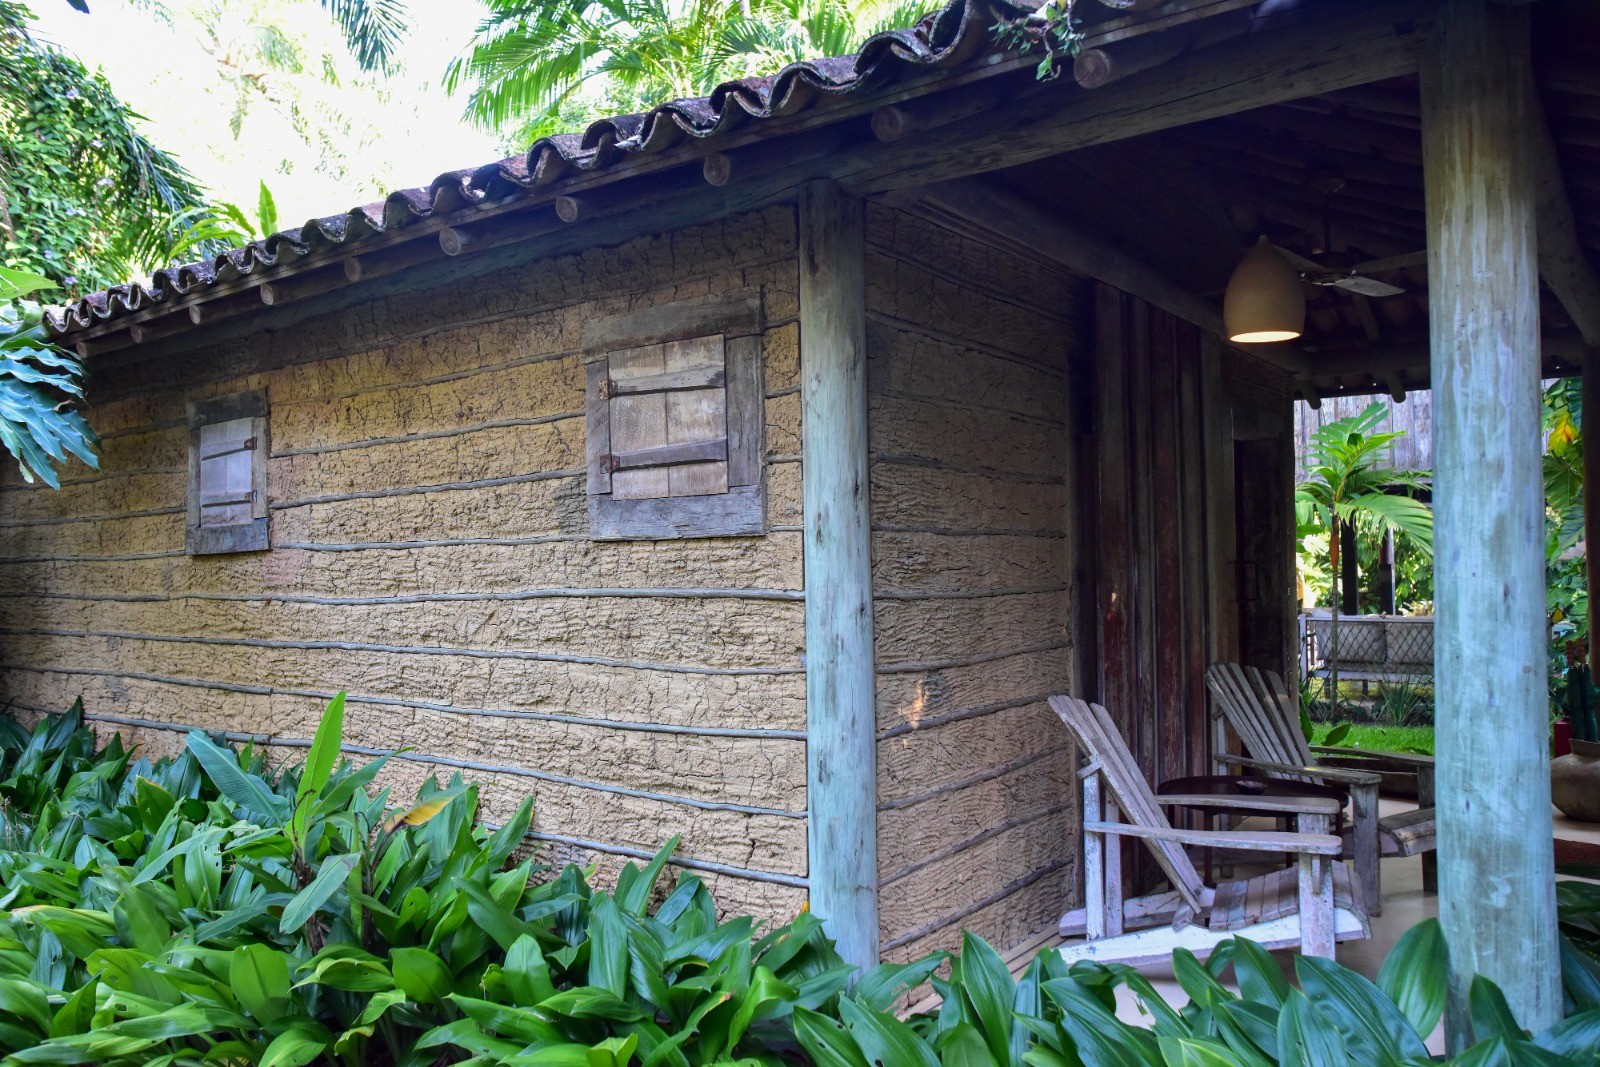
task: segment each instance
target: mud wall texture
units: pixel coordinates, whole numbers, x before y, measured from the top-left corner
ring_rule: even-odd
[[[27,714],[64,708],[81,693],[91,717],[160,753],[177,748],[190,727],[263,736],[277,755],[296,757],[333,692],[348,688],[347,743],[368,751],[413,747],[390,765],[397,791],[459,770],[482,786],[485,818],[502,819],[531,793],[545,860],[599,862],[604,872],[682,832],[685,864],[700,869],[727,908],[788,917],[804,903],[806,777],[801,570],[797,288],[793,208],[782,208],[385,298],[191,354],[115,353],[93,368],[93,421],[104,438],[102,471],[71,470],[60,492],[0,485],[0,698]],[[762,292],[769,537],[610,543],[591,541],[585,509],[583,323],[597,317],[754,286]],[[184,551],[188,435],[185,402],[265,389],[269,403],[271,551],[189,558]]]
[[[1050,928],[1078,895],[1077,858],[1081,851],[1071,748],[1066,729],[1044,703],[1048,694],[1075,691],[1070,613],[1072,581],[1068,469],[1074,455],[1067,427],[1067,364],[1092,340],[1088,291],[1083,282],[913,215],[873,207],[868,218],[868,349],[878,728],[880,931],[885,958],[899,960],[958,945],[964,927],[1004,949]]]

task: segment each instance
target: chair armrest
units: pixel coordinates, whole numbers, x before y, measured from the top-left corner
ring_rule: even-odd
[[[1236,796],[1162,794],[1155,797],[1159,804],[1197,808],[1237,809],[1242,808],[1259,811],[1336,816],[1344,806],[1336,799],[1324,797],[1275,797],[1240,794]]]
[[[1377,785],[1381,783],[1381,775],[1376,772],[1327,767],[1322,765],[1298,766],[1258,760],[1227,754],[1221,754],[1216,757],[1218,763],[1228,764],[1317,779],[1353,786]]]
[[[1150,840],[1169,841],[1181,844],[1258,851],[1303,853],[1317,855],[1339,856],[1343,847],[1342,838],[1326,834],[1306,834],[1271,831],[1255,832],[1192,830],[1164,827],[1151,827],[1134,824],[1089,821],[1083,824],[1084,832],[1106,834]]]
[[[1342,757],[1360,758],[1376,762],[1391,763],[1409,770],[1432,769],[1436,763],[1434,757],[1422,754],[1393,752],[1385,750],[1367,750],[1347,747],[1311,745],[1313,753]]]

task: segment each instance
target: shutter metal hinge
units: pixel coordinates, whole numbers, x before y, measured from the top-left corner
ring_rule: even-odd
[[[601,471],[606,474],[615,474],[621,469],[619,460],[614,454],[607,454],[600,457],[599,461]]]
[[[255,451],[258,447],[257,437],[250,437],[243,442],[241,446],[243,450],[250,451]]]
[[[598,387],[598,391],[600,399],[607,400],[612,399],[617,395],[616,384],[614,380],[606,379],[599,382]]]

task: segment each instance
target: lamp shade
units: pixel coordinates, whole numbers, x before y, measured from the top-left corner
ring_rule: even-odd
[[[1224,326],[1231,341],[1247,343],[1258,343],[1288,341],[1301,336],[1304,330],[1306,308],[1304,290],[1299,276],[1280,253],[1263,237],[1245,255],[1231,276],[1224,296]]]

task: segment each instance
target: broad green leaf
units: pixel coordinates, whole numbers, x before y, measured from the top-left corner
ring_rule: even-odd
[[[406,1001],[406,995],[398,988],[375,993],[370,999],[355,1023],[359,1026],[369,1026],[374,1023],[391,1008]]]
[[[962,1022],[939,1035],[934,1045],[941,1067],[1006,1067],[1006,1064],[997,1063],[982,1033],[970,1023]]]
[[[885,1011],[891,1008],[896,998],[904,991],[920,985],[950,959],[946,953],[937,953],[906,964],[879,963],[863,973],[852,988],[851,995],[860,1003],[874,1010]]]
[[[1398,1007],[1417,1033],[1426,1035],[1432,1032],[1444,1012],[1448,986],[1448,953],[1438,919],[1429,919],[1415,925],[1403,935],[1386,956],[1377,977],[1377,985]]]
[[[867,1008],[846,997],[840,1001],[840,1013],[857,1045],[870,1063],[908,1067],[940,1067],[938,1058],[910,1026],[888,1014]]]
[[[847,1028],[837,1020],[804,1008],[796,1008],[794,1015],[795,1036],[817,1067],[868,1067],[867,1062]]]
[[[319,1057],[330,1047],[334,1036],[321,1024],[311,1020],[295,1022],[271,1041],[263,1052],[259,1067],[303,1067]]]
[[[624,873],[636,872],[629,877],[627,887],[619,880],[616,895],[617,904],[624,911],[634,915],[643,916],[656,883],[662,871],[680,843],[681,837],[676,834],[659,850],[648,865],[641,871],[631,863],[626,866]]]
[[[1563,984],[1566,991],[1580,1010],[1600,1007],[1600,964],[1576,947],[1566,935],[1562,934],[1560,938],[1560,948]]]
[[[1237,1067],[1238,1062],[1225,1046],[1201,1039],[1168,1037],[1164,1036],[1158,1039],[1165,1063],[1170,1067]]]
[[[10,1016],[27,1021],[37,1027],[41,1035],[48,1034],[52,1028],[53,1018],[49,1008],[49,1000],[44,990],[26,981],[0,977],[0,1016]]]
[[[1258,944],[1243,938],[1235,938],[1232,963],[1242,996],[1248,1000],[1268,1005],[1275,1009],[1281,1007],[1290,987],[1276,959]]]
[[[1009,1062],[1016,989],[1004,961],[988,942],[969,932],[964,932],[959,966],[963,989],[974,1011],[977,1025],[996,1061],[1003,1064]]]
[[[1285,996],[1278,1023],[1278,1056],[1282,1067],[1347,1067],[1352,1062],[1341,1034],[1299,990],[1291,989]]]
[[[1576,1057],[1600,1050],[1600,1010],[1591,1010],[1572,1015],[1539,1034],[1533,1039],[1533,1043],[1545,1050],[1556,1054]]]
[[[26,296],[36,293],[56,290],[60,288],[55,282],[43,275],[25,270],[0,266],[0,302],[8,303],[15,298]]]
[[[444,961],[423,947],[399,947],[391,951],[391,971],[396,985],[415,1003],[428,1005],[441,1003],[452,990],[453,983],[451,973]]]
[[[1520,1042],[1527,1035],[1518,1025],[1501,989],[1483,975],[1475,975],[1469,987],[1468,1003],[1474,1035],[1481,1041],[1494,1037],[1502,1037],[1512,1043]]]
[[[1333,961],[1311,956],[1296,957],[1296,969],[1301,989],[1317,1006],[1333,1027],[1339,1031],[1352,1058],[1367,1063],[1426,1059],[1428,1054],[1422,1039],[1393,1002],[1371,981]]]
[[[636,1033],[625,1037],[612,1037],[598,1043],[588,1052],[586,1067],[629,1067],[639,1044],[639,1038]]]
[[[344,881],[360,860],[358,853],[325,857],[313,881],[293,898],[283,911],[280,923],[280,932],[291,933],[301,928],[343,885]]]
[[[555,993],[548,966],[536,939],[529,935],[522,935],[515,940],[508,951],[502,969],[504,980],[518,1003],[533,1005],[539,1004]]]
[[[263,179],[259,185],[257,210],[259,227],[259,233],[264,237],[278,231],[278,213],[274,197]]]
[[[265,944],[255,943],[239,947],[232,952],[228,973],[229,983],[241,1006],[262,1024],[271,1023],[286,1011],[291,994],[291,984],[288,955]]]
[[[485,849],[488,867],[492,870],[498,870],[504,865],[517,847],[523,842],[532,817],[533,809],[533,797],[524,797],[513,816],[492,835]]]
[[[297,842],[303,840],[308,826],[312,800],[320,794],[331,776],[340,754],[345,703],[345,693],[341,691],[334,696],[325,709],[307,756],[296,791],[294,815],[291,822],[291,835]]]
[[[628,934],[618,905],[608,894],[596,894],[591,908],[588,931],[590,948],[588,976],[589,985],[609,991],[619,998],[626,996],[629,966]]]
[[[123,944],[153,956],[160,956],[172,936],[172,928],[161,912],[152,889],[142,885],[126,885],[112,911],[113,920]]]
[[[428,1049],[451,1044],[456,1045],[478,1056],[491,1057],[490,1062],[499,1063],[505,1058],[520,1053],[526,1044],[501,1039],[487,1034],[473,1019],[460,1019],[446,1025],[434,1028],[421,1036],[416,1043],[417,1049]]]
[[[1173,952],[1172,964],[1175,977],[1181,987],[1197,1005],[1208,1008],[1215,1002],[1233,999],[1233,995],[1215,977],[1189,950],[1180,948]]]
[[[280,825],[289,815],[288,800],[274,794],[259,778],[242,770],[234,753],[215,744],[202,732],[197,730],[188,733],[186,746],[199,762],[212,782],[223,795],[250,815],[268,820],[269,825]]]

